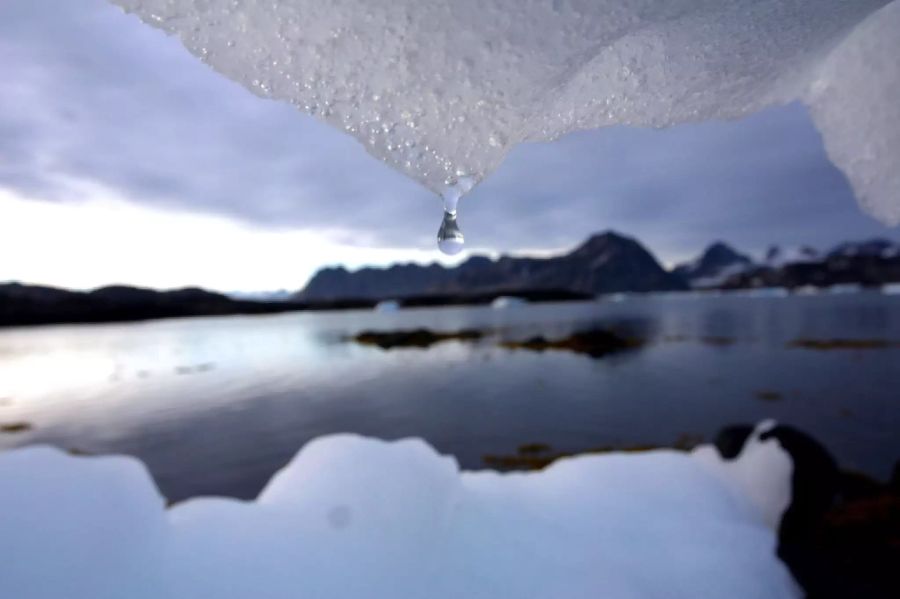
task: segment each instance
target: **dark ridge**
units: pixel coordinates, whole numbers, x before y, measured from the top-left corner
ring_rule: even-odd
[[[681,290],[687,288],[679,278],[663,269],[653,255],[636,240],[611,232],[594,235],[569,253],[551,258],[510,257],[506,256],[493,260],[483,256],[473,256],[455,268],[445,268],[436,264],[421,266],[413,264],[395,265],[384,269],[364,268],[354,272],[341,268],[327,268],[319,271],[296,297],[300,300],[329,300],[350,297],[371,299],[377,301],[417,297],[450,298],[465,296],[488,296],[557,293],[577,294],[586,297],[606,293]]]
[[[331,300],[297,301],[286,302],[233,299],[225,295],[197,288],[162,291],[124,286],[108,286],[88,292],[81,292],[38,286],[10,283],[0,285],[0,326],[19,326],[138,321],[165,318],[212,316],[273,314],[295,311],[314,311],[372,309],[377,303],[369,298],[347,298]],[[501,290],[493,293],[428,295],[403,298],[401,305],[408,307],[421,307],[451,305],[479,305],[488,304],[499,296],[514,296],[533,303],[544,302],[586,300],[589,295],[561,290],[526,290],[511,291]]]
[[[786,264],[780,267],[760,266],[748,269],[725,280],[719,287],[726,289],[754,288],[765,287],[781,287],[789,289],[804,287],[813,287],[824,288],[839,285],[853,284],[874,289],[884,284],[900,282],[900,255],[845,254],[830,254],[823,258]]]
[[[300,309],[312,309],[313,306],[292,303],[234,300],[224,295],[196,288],[191,288],[163,291],[123,286],[110,286],[87,292],[81,292],[12,283],[0,285],[0,326],[136,321],[162,318],[276,313]]]

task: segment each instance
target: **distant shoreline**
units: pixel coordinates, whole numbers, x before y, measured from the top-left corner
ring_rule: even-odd
[[[49,325],[130,322],[175,318],[274,314],[304,311],[333,311],[363,309],[373,309],[379,302],[374,299],[342,299],[299,302],[295,301],[281,302],[234,299],[225,295],[195,288],[165,291],[122,286],[106,287],[88,292],[81,292],[54,288],[13,283],[0,286],[0,328]],[[592,299],[591,295],[561,290],[514,290],[475,294],[439,294],[397,298],[398,303],[404,307],[421,307],[463,305],[488,305],[497,297],[512,296],[531,302],[575,301]]]

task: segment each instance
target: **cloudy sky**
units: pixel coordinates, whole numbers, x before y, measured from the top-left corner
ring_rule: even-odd
[[[368,155],[355,140],[283,104],[258,98],[199,63],[175,41],[100,0],[4,0],[0,5],[0,279],[87,288],[116,282],[161,287],[199,285],[222,290],[298,289],[318,266],[341,263],[350,266],[439,259],[433,242],[440,218],[439,199]],[[460,203],[460,219],[472,252],[539,253],[568,249],[592,232],[611,228],[640,238],[668,265],[693,256],[713,239],[724,239],[746,252],[759,253],[770,244],[828,246],[845,239],[882,236],[900,239],[900,231],[886,228],[859,211],[844,177],[826,159],[819,136],[801,105],[771,109],[740,121],[686,125],[660,131],[619,128],[573,134],[557,142],[517,147],[499,170]]]

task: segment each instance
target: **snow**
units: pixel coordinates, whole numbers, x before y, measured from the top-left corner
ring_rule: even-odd
[[[722,285],[730,278],[754,269],[756,265],[737,262],[720,268],[715,274],[710,276],[697,278],[690,281],[690,285],[692,289],[701,289],[715,287]]]
[[[878,238],[857,242],[847,242],[839,244],[828,253],[828,257],[853,257],[860,256],[890,258],[900,255],[900,245],[888,239],[879,239]]]
[[[197,498],[167,509],[143,466],[131,457],[76,457],[42,446],[0,453],[0,576],[4,596],[26,599],[89,597],[93,599],[299,597],[554,598],[773,598],[798,596],[793,582],[775,553],[775,526],[789,498],[791,461],[775,440],[760,442],[755,436],[736,461],[722,461],[710,446],[687,453],[672,451],[586,456],[564,459],[537,473],[460,472],[453,458],[441,456],[421,440],[382,441],[351,435],[334,435],[309,442],[252,502],[221,498]]]
[[[763,264],[771,268],[781,268],[788,264],[803,263],[810,263],[819,262],[822,258],[820,252],[808,246],[786,247],[772,246],[768,250],[763,260]]]
[[[777,528],[782,515],[791,502],[791,477],[794,470],[790,456],[775,443],[750,442],[746,445],[740,455],[740,459],[734,462],[722,461],[713,446],[701,446],[694,450],[694,457],[701,460],[721,477],[729,483],[733,490],[751,503],[757,512],[757,516],[771,528]],[[759,424],[754,431],[754,438],[775,427],[776,422],[769,420]]]
[[[888,223],[900,223],[900,171],[894,167],[900,152],[900,40],[900,0],[613,0],[372,0],[244,2],[229,0],[112,0],[152,25],[177,36],[194,55],[260,96],[289,102],[356,137],[370,153],[439,193],[458,182],[475,185],[496,168],[515,144],[553,139],[570,131],[618,124],[663,127],[682,122],[741,117],[766,106],[800,100],[809,106],[831,158],[847,175],[864,209]]]

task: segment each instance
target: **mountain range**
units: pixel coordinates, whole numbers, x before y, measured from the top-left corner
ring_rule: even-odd
[[[758,261],[720,241],[712,244],[698,257],[667,271],[639,241],[614,232],[597,233],[570,252],[546,258],[504,256],[496,259],[475,255],[457,266],[405,264],[349,271],[341,267],[318,270],[303,290],[291,295],[283,292],[230,296],[196,288],[162,291],[124,286],[110,286],[84,292],[17,283],[0,284],[0,326],[58,323],[104,322],[190,316],[276,313],[296,310],[370,308],[382,300],[400,300],[403,305],[487,304],[499,296],[514,296],[533,301],[579,300],[614,293],[769,287],[798,288],[848,285],[876,286],[900,282],[900,243],[882,239],[842,243],[823,253],[810,248],[769,248]]]
[[[824,253],[808,247],[788,248],[771,246],[758,261],[720,241],[713,243],[697,258],[666,271],[649,250],[634,239],[611,231],[594,235],[569,253],[547,258],[503,256],[496,260],[476,255],[456,266],[401,264],[383,268],[364,268],[353,272],[339,267],[321,269],[294,298],[304,301],[330,301],[352,298],[373,301],[459,294],[512,295],[554,290],[589,295],[629,292],[670,291],[693,289],[728,289],[762,287],[824,287],[851,283],[872,286],[900,281],[900,243],[879,239],[843,243]]]
[[[456,267],[446,268],[437,264],[422,266],[414,264],[395,265],[384,269],[366,268],[351,272],[342,267],[328,268],[318,271],[296,298],[305,301],[319,301],[353,297],[379,300],[431,295],[460,294],[514,294],[521,291],[538,291],[561,290],[589,295],[623,292],[639,292],[687,289],[687,283],[678,275],[666,271],[651,253],[636,240],[613,232],[595,234],[571,252],[556,257],[544,258],[502,256],[496,260],[481,256],[473,256]]]

